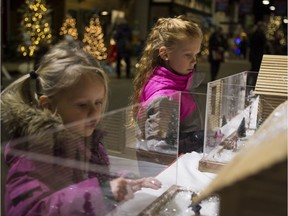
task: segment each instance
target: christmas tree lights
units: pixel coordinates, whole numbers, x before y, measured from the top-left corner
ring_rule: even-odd
[[[85,27],[85,31],[83,41],[85,45],[83,49],[87,51],[91,54],[97,59],[100,60],[105,60],[107,57],[107,48],[105,47],[104,40],[104,35],[102,31],[102,27],[101,27],[99,18],[97,16],[93,16],[90,20],[89,25],[89,27]]]
[[[65,19],[63,24],[60,30],[60,35],[62,35],[66,37],[67,38],[71,37],[75,40],[79,39],[78,38],[78,32],[76,26],[76,19],[75,19],[69,15],[68,15],[66,19]]]
[[[276,33],[277,33],[280,41],[279,41],[282,46],[288,45],[287,44],[287,38],[285,36],[284,29],[281,28],[282,21],[282,17],[281,16],[277,16],[271,15],[267,27],[266,36],[268,40],[273,41],[275,40]]]
[[[52,40],[52,36],[50,26],[48,22],[48,16],[50,12],[46,5],[45,0],[25,0],[25,6],[23,10],[23,19],[21,22],[21,31],[23,39],[19,47],[20,51],[23,56],[27,56],[32,57],[37,49],[38,49],[40,45],[47,45],[51,44]]]

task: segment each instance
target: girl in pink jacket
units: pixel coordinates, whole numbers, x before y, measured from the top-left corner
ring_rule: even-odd
[[[190,21],[182,16],[172,18],[160,18],[155,25],[149,35],[141,58],[139,64],[134,82],[134,95],[133,93],[131,104],[135,105],[141,103],[140,107],[135,106],[134,111],[134,117],[139,127],[139,138],[146,141],[144,148],[165,153],[165,149],[174,147],[178,150],[178,154],[194,151],[201,152],[203,147],[203,130],[201,130],[201,124],[195,99],[189,91],[198,84],[199,79],[194,68],[197,60],[197,56],[201,48],[202,37],[202,32],[198,25]],[[177,134],[179,126],[179,147],[177,141]],[[162,150],[156,147],[162,146]],[[180,125],[177,123],[180,119]]]

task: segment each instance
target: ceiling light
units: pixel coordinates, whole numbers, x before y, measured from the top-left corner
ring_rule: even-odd
[[[275,9],[275,6],[271,6],[268,8],[272,11],[275,11],[276,7]]]

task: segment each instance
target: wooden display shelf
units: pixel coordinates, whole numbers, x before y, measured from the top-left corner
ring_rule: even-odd
[[[198,167],[199,171],[203,172],[207,172],[216,173],[226,164],[218,162],[214,161],[211,161],[202,159],[199,161],[199,165]]]
[[[138,216],[139,216],[158,215],[162,208],[171,200],[175,197],[177,193],[185,191],[189,191],[190,193],[190,190],[188,190],[182,187],[175,185],[173,185],[159,197],[153,202],[144,209]],[[192,191],[191,192],[192,194]]]
[[[138,162],[140,160],[149,162],[161,164],[165,165],[169,165],[174,162],[177,158],[177,156],[175,155],[171,155],[163,153],[156,152],[150,151],[140,150],[142,149],[137,149],[136,153]]]

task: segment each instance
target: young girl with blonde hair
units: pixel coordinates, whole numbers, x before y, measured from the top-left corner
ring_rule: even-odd
[[[134,119],[139,123],[139,137],[143,140],[147,140],[147,148],[154,148],[158,141],[165,141],[168,145],[177,141],[169,136],[169,123],[177,120],[173,119],[172,107],[170,112],[166,110],[165,115],[161,114],[161,106],[169,106],[169,101],[177,92],[181,92],[180,115],[179,154],[187,152],[196,151],[201,152],[203,147],[203,133],[200,129],[201,124],[198,116],[196,103],[192,95],[187,92],[199,85],[199,80],[194,68],[197,61],[197,56],[200,52],[202,40],[202,32],[199,26],[195,23],[190,21],[182,15],[174,18],[159,18],[149,35],[142,55],[134,82],[134,93],[131,99],[131,104],[142,104],[141,108],[134,108]],[[167,119],[158,119],[154,116],[161,116]],[[140,114],[144,109],[146,114]]]
[[[109,169],[109,159],[101,140],[104,134],[96,128],[106,107],[108,95],[107,77],[97,61],[82,49],[79,43],[72,42],[61,42],[53,47],[42,59],[37,70],[20,78],[5,89],[1,94],[1,109],[2,121],[9,133],[10,139],[6,145],[4,153],[8,169],[5,191],[5,209],[7,215],[104,215],[115,207],[117,203],[132,198],[134,192],[144,187],[159,189],[162,184],[156,179],[151,177],[139,179],[127,179],[122,175],[112,175]]]

